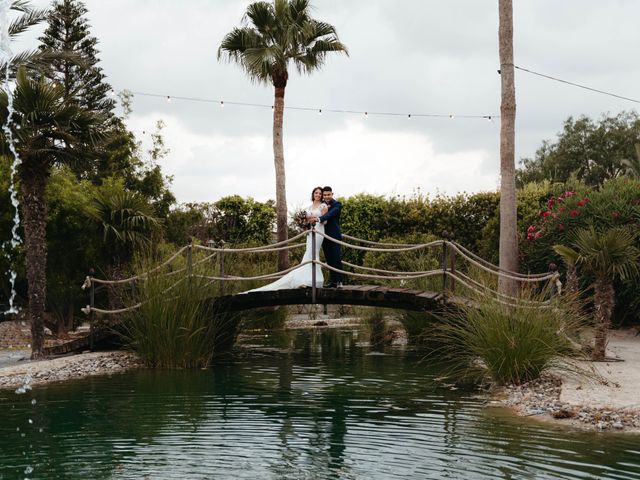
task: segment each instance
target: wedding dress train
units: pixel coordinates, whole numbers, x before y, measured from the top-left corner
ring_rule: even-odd
[[[312,276],[314,266],[316,270],[316,288],[322,288],[323,284],[323,275],[320,266],[309,263],[296,268],[277,280],[261,287],[253,289],[243,293],[289,289],[305,287],[311,287],[313,283]],[[312,234],[306,235],[306,249],[301,263],[312,260]],[[321,235],[316,235],[315,259],[319,261],[319,254],[323,238]],[[306,211],[310,215],[319,217],[322,213],[320,208],[313,208],[311,205]],[[317,223],[315,226],[316,231],[324,234],[324,225]]]

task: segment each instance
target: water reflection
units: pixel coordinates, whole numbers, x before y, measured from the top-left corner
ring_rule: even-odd
[[[38,400],[36,407],[10,393],[0,393],[1,439],[0,478],[22,478],[26,464],[36,467],[32,478],[118,478],[354,478],[640,478],[640,454],[633,436],[571,432],[533,423],[504,413],[485,409],[471,393],[439,389],[433,379],[439,373],[435,367],[418,361],[424,357],[420,351],[389,350],[388,355],[371,355],[364,343],[366,331],[292,331],[274,336],[247,338],[247,343],[263,345],[205,371],[144,371],[33,390]],[[27,423],[28,417],[35,421],[31,428]]]

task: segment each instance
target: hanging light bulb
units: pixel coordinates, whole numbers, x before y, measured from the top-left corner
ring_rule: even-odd
[[[318,115],[320,115],[321,117],[322,113],[322,109],[319,109],[318,111]]]
[[[455,117],[455,115],[454,114],[450,114],[449,117],[449,119],[454,119]]]
[[[368,112],[364,112],[365,119],[366,118],[368,118]]]
[[[166,98],[168,103],[169,102],[171,101],[171,98],[168,94]]]
[[[224,101],[220,101],[220,108],[224,108]]]
[[[412,119],[411,118],[411,114],[408,114],[408,120]]]

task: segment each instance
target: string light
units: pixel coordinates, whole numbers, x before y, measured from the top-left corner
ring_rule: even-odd
[[[365,119],[371,115],[393,117],[405,116],[409,119],[418,117],[429,118],[448,118],[452,119],[455,117],[469,119],[486,119],[499,118],[499,115],[461,115],[445,114],[423,113],[408,113],[377,111],[378,112],[341,109],[331,109],[312,107],[284,106],[284,109],[289,110],[316,112],[320,115],[325,112],[344,114],[351,114],[364,115]],[[265,104],[242,102],[225,101],[214,99],[178,96],[173,96],[157,94],[145,92],[131,91],[132,95],[155,98],[166,98],[168,102],[174,100],[204,103],[217,103],[222,109],[226,105],[244,107],[267,108],[274,110],[274,105],[270,104]]]

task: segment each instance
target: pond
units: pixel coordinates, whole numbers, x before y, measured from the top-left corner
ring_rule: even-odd
[[[204,371],[136,371],[109,377],[98,377],[36,388],[24,395],[0,391],[0,479],[199,479],[218,478],[319,479],[448,478],[483,479],[576,479],[640,479],[640,439],[635,435],[573,431],[516,417],[506,411],[483,407],[483,400],[473,393],[441,387],[435,380],[440,371],[424,359],[424,352],[404,347],[391,348],[383,355],[372,353],[359,330],[324,330],[292,330],[281,334],[246,338],[243,352]]]

